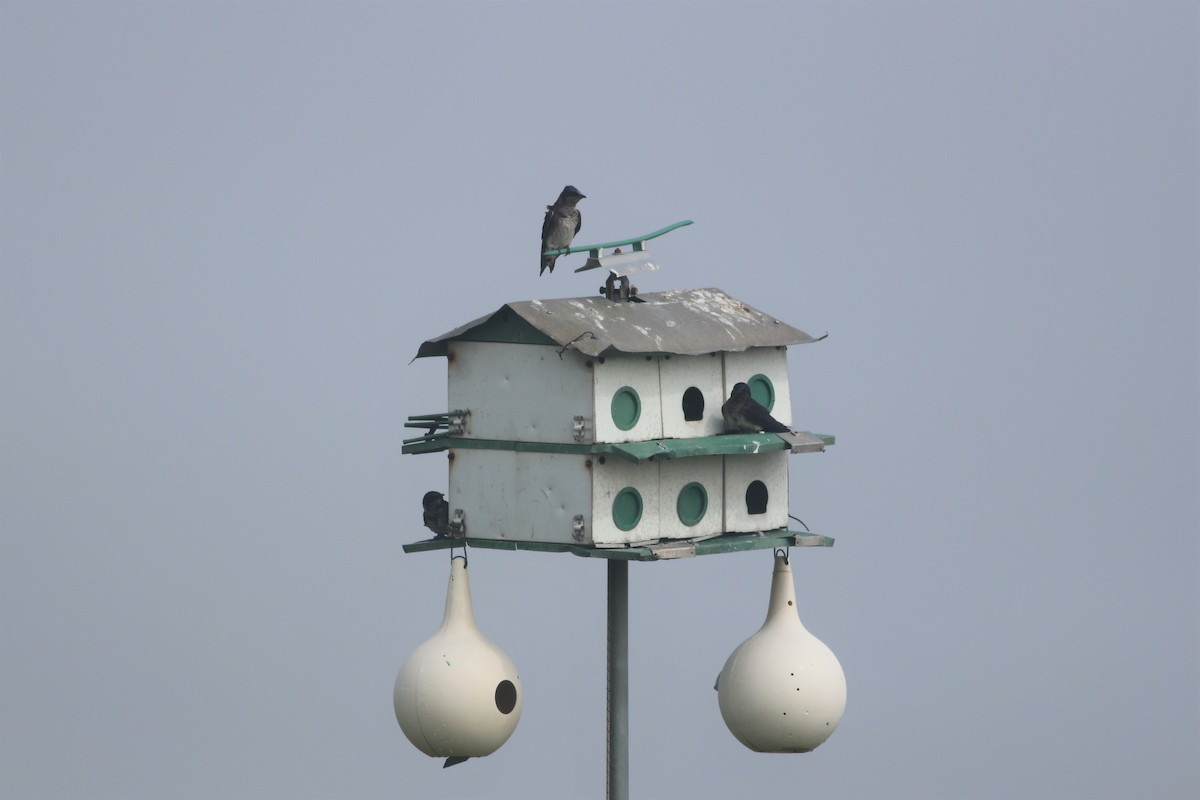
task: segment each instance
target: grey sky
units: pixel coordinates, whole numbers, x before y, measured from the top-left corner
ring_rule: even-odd
[[[837,546],[794,555],[801,618],[841,659],[849,698],[841,728],[818,751],[798,757],[751,754],[724,729],[711,684],[729,653],[763,621],[771,576],[770,551],[631,566],[631,790],[652,798],[1180,798],[1200,795],[1200,467],[1198,7],[1195,3],[792,3],[788,4],[78,3],[0,1],[0,796],[16,798],[568,798],[601,796],[604,782],[604,564],[596,560],[477,551],[470,562],[477,622],[518,664],[526,692],[523,720],[496,755],[445,771],[405,741],[391,712],[391,683],[403,659],[439,625],[449,567],[444,554],[403,555],[400,544],[422,537],[420,495],[445,485],[444,459],[400,455],[405,416],[445,409],[445,360],[408,362],[420,342],[515,300],[593,294],[597,278],[572,274],[578,254],[539,281],[534,251],[544,208],[567,182],[584,191],[582,243],[618,239],[692,217],[654,248],[665,268],[636,282],[646,291],[715,286],[826,341],[790,351],[796,425],[839,438],[826,454],[792,457],[791,510]]]

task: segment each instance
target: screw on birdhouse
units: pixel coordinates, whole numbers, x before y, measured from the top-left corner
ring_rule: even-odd
[[[573,437],[576,442],[583,442],[585,437],[585,418],[580,415],[575,415],[573,418]]]
[[[572,537],[575,541],[582,542],[584,539],[584,519],[583,515],[574,515],[572,523]]]
[[[468,418],[470,414],[469,410],[455,410],[448,413],[448,433],[451,435],[460,435],[465,433]]]
[[[455,509],[453,516],[449,524],[450,534],[451,538],[466,538],[466,532],[465,513],[463,509]]]

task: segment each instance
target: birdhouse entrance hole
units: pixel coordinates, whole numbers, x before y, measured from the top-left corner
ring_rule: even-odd
[[[628,431],[635,427],[641,415],[641,403],[640,398],[636,390],[628,386],[623,386],[615,392],[611,402],[611,413],[614,424],[622,431]]]
[[[764,407],[769,411],[773,410],[775,403],[775,394],[774,387],[769,377],[763,374],[755,374],[746,381],[753,399]]]
[[[761,481],[755,480],[748,487],[746,491],[745,497],[747,509],[747,514],[753,515],[766,514],[768,503],[768,490],[765,484]]]
[[[705,406],[705,402],[703,394],[697,387],[693,386],[685,390],[682,397],[682,407],[685,421],[697,421],[702,420]]]
[[[677,498],[677,514],[681,522],[688,527],[694,526],[702,520],[707,511],[708,497],[707,492],[702,484],[698,482],[692,482],[683,487]]]
[[[515,686],[510,680],[503,680],[497,685],[494,696],[497,709],[503,714],[508,714],[512,712],[516,706],[517,698],[517,691]]]
[[[641,494],[634,487],[625,487],[614,498],[612,510],[613,522],[617,528],[623,531],[629,531],[636,527],[640,521],[643,511],[643,502]]]

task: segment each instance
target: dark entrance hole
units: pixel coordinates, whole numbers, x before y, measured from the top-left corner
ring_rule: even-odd
[[[682,407],[685,421],[697,421],[702,420],[705,406],[705,402],[703,394],[698,388],[693,386],[688,388],[683,394],[682,399]]]
[[[745,496],[747,511],[749,515],[765,514],[767,509],[768,501],[768,489],[762,481],[755,480],[748,486]]]
[[[512,712],[515,707],[517,700],[517,693],[515,685],[510,680],[503,680],[497,686],[495,692],[495,702],[498,709],[502,714],[508,714]]]

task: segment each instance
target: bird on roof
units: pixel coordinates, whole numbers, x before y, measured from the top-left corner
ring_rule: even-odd
[[[444,537],[449,535],[449,506],[442,493],[435,491],[427,491],[422,500],[424,525],[432,531],[436,536]]]
[[[740,382],[734,385],[729,399],[722,406],[722,413],[724,420],[726,433],[753,433],[758,432],[789,433],[790,429],[775,419],[766,408],[754,400],[746,383]]]
[[[547,250],[554,250],[569,247],[574,237],[581,228],[581,213],[575,208],[579,200],[587,197],[572,185],[566,185],[553,205],[548,206],[543,222],[541,238],[541,266],[539,276],[549,269],[552,274],[557,257],[544,255]]]

